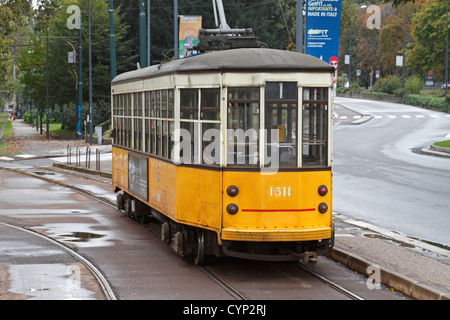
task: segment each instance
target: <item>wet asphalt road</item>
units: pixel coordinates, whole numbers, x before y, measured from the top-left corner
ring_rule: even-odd
[[[25,230],[21,230],[6,224],[0,223],[0,274],[0,300],[76,300],[80,299],[87,300],[104,300],[104,295],[100,289],[96,279],[82,263],[57,246]]]
[[[173,252],[151,233],[136,222],[131,220],[113,208],[100,204],[96,201],[74,191],[45,181],[11,172],[1,170],[0,199],[2,206],[0,210],[0,219],[27,225],[27,227],[45,234],[65,244],[76,248],[77,252],[100,267],[104,275],[111,280],[111,285],[117,292],[117,299],[206,299],[232,299],[230,295],[216,286],[211,286],[211,281],[192,265],[176,256]],[[203,287],[203,290],[192,290],[198,286]],[[95,186],[95,181],[90,181],[91,186]]]
[[[109,282],[117,298],[121,300],[216,300],[233,301],[234,297],[193,264],[177,255],[157,237],[142,225],[113,208],[76,191],[33,177],[25,176],[15,172],[0,170],[1,179],[0,186],[0,221],[21,225],[49,236],[70,247],[97,266]],[[210,268],[249,299],[314,300],[321,299],[340,300],[348,298],[302,271],[293,264],[268,263],[227,258],[212,264]],[[43,284],[39,286],[19,276],[16,281],[23,281],[22,292],[26,292],[27,288],[45,288],[41,290],[28,291],[29,295],[20,297],[20,291],[14,283],[9,283],[17,293],[12,299],[67,299],[67,295],[59,294],[70,281],[70,267],[74,265],[73,259],[49,246],[48,250],[34,250],[36,262],[29,265],[42,265],[39,269],[33,270],[36,279],[46,280],[41,275],[59,267],[57,276],[61,283],[55,282],[56,288]],[[379,290],[369,290],[366,285],[366,277],[353,272],[323,257],[319,268],[339,282],[345,283],[346,287],[363,293],[367,299],[405,299],[402,295],[387,289]],[[24,246],[22,236],[11,238],[4,242],[5,249],[11,254],[9,264],[0,262],[3,267],[3,277],[23,263],[20,257],[14,256],[16,247]],[[87,185],[99,195],[103,191],[105,200],[109,186],[102,178],[88,179],[70,175],[70,184],[82,188]],[[75,296],[76,299],[102,299],[100,288],[93,285],[91,279],[82,277],[82,296]],[[55,170],[29,168],[22,168],[25,172],[49,177],[58,182],[69,178]],[[35,240],[25,244],[33,251]],[[61,261],[57,267],[50,264],[56,260]],[[49,255],[53,250],[56,257]]]
[[[418,153],[420,149],[434,142],[445,140],[450,131],[450,115],[443,113],[395,103],[341,98],[335,98],[336,112],[343,116],[335,120],[333,143],[333,198],[333,211],[417,238],[427,240],[438,244],[450,246],[450,186],[450,158],[437,157]],[[350,125],[358,114],[371,114],[371,120],[359,125]],[[352,108],[350,110],[340,106]]]

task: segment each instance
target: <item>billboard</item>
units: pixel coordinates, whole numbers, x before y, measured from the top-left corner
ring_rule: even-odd
[[[198,40],[199,30],[202,26],[202,16],[179,16],[180,19],[179,24],[179,58],[189,57],[188,56],[194,55],[197,53],[193,49],[194,46],[198,44]]]
[[[337,68],[337,63],[339,43],[340,18],[341,4],[341,0],[306,0],[306,6],[305,29],[305,53],[321,59],[331,64]]]

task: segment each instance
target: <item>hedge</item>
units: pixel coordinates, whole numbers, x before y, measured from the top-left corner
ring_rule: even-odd
[[[413,94],[405,94],[403,98],[405,104],[424,107],[424,108],[436,110],[444,112],[450,113],[450,101],[444,97],[436,97],[423,95]]]

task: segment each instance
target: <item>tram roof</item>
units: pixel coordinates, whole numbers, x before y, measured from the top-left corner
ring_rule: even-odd
[[[221,71],[279,71],[283,72],[290,71],[306,71],[333,72],[334,68],[329,64],[319,59],[309,55],[297,52],[263,48],[247,48],[243,49],[235,49],[206,53],[187,58],[172,60],[168,62],[120,74],[113,79],[112,84],[116,83],[160,76],[167,74]]]

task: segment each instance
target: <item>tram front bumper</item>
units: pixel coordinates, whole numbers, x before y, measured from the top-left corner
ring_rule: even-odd
[[[221,238],[223,240],[238,241],[257,241],[262,242],[293,241],[309,241],[329,239],[332,237],[332,227],[318,227],[316,228],[288,229],[272,230],[250,229],[242,229],[228,228],[222,229]]]

